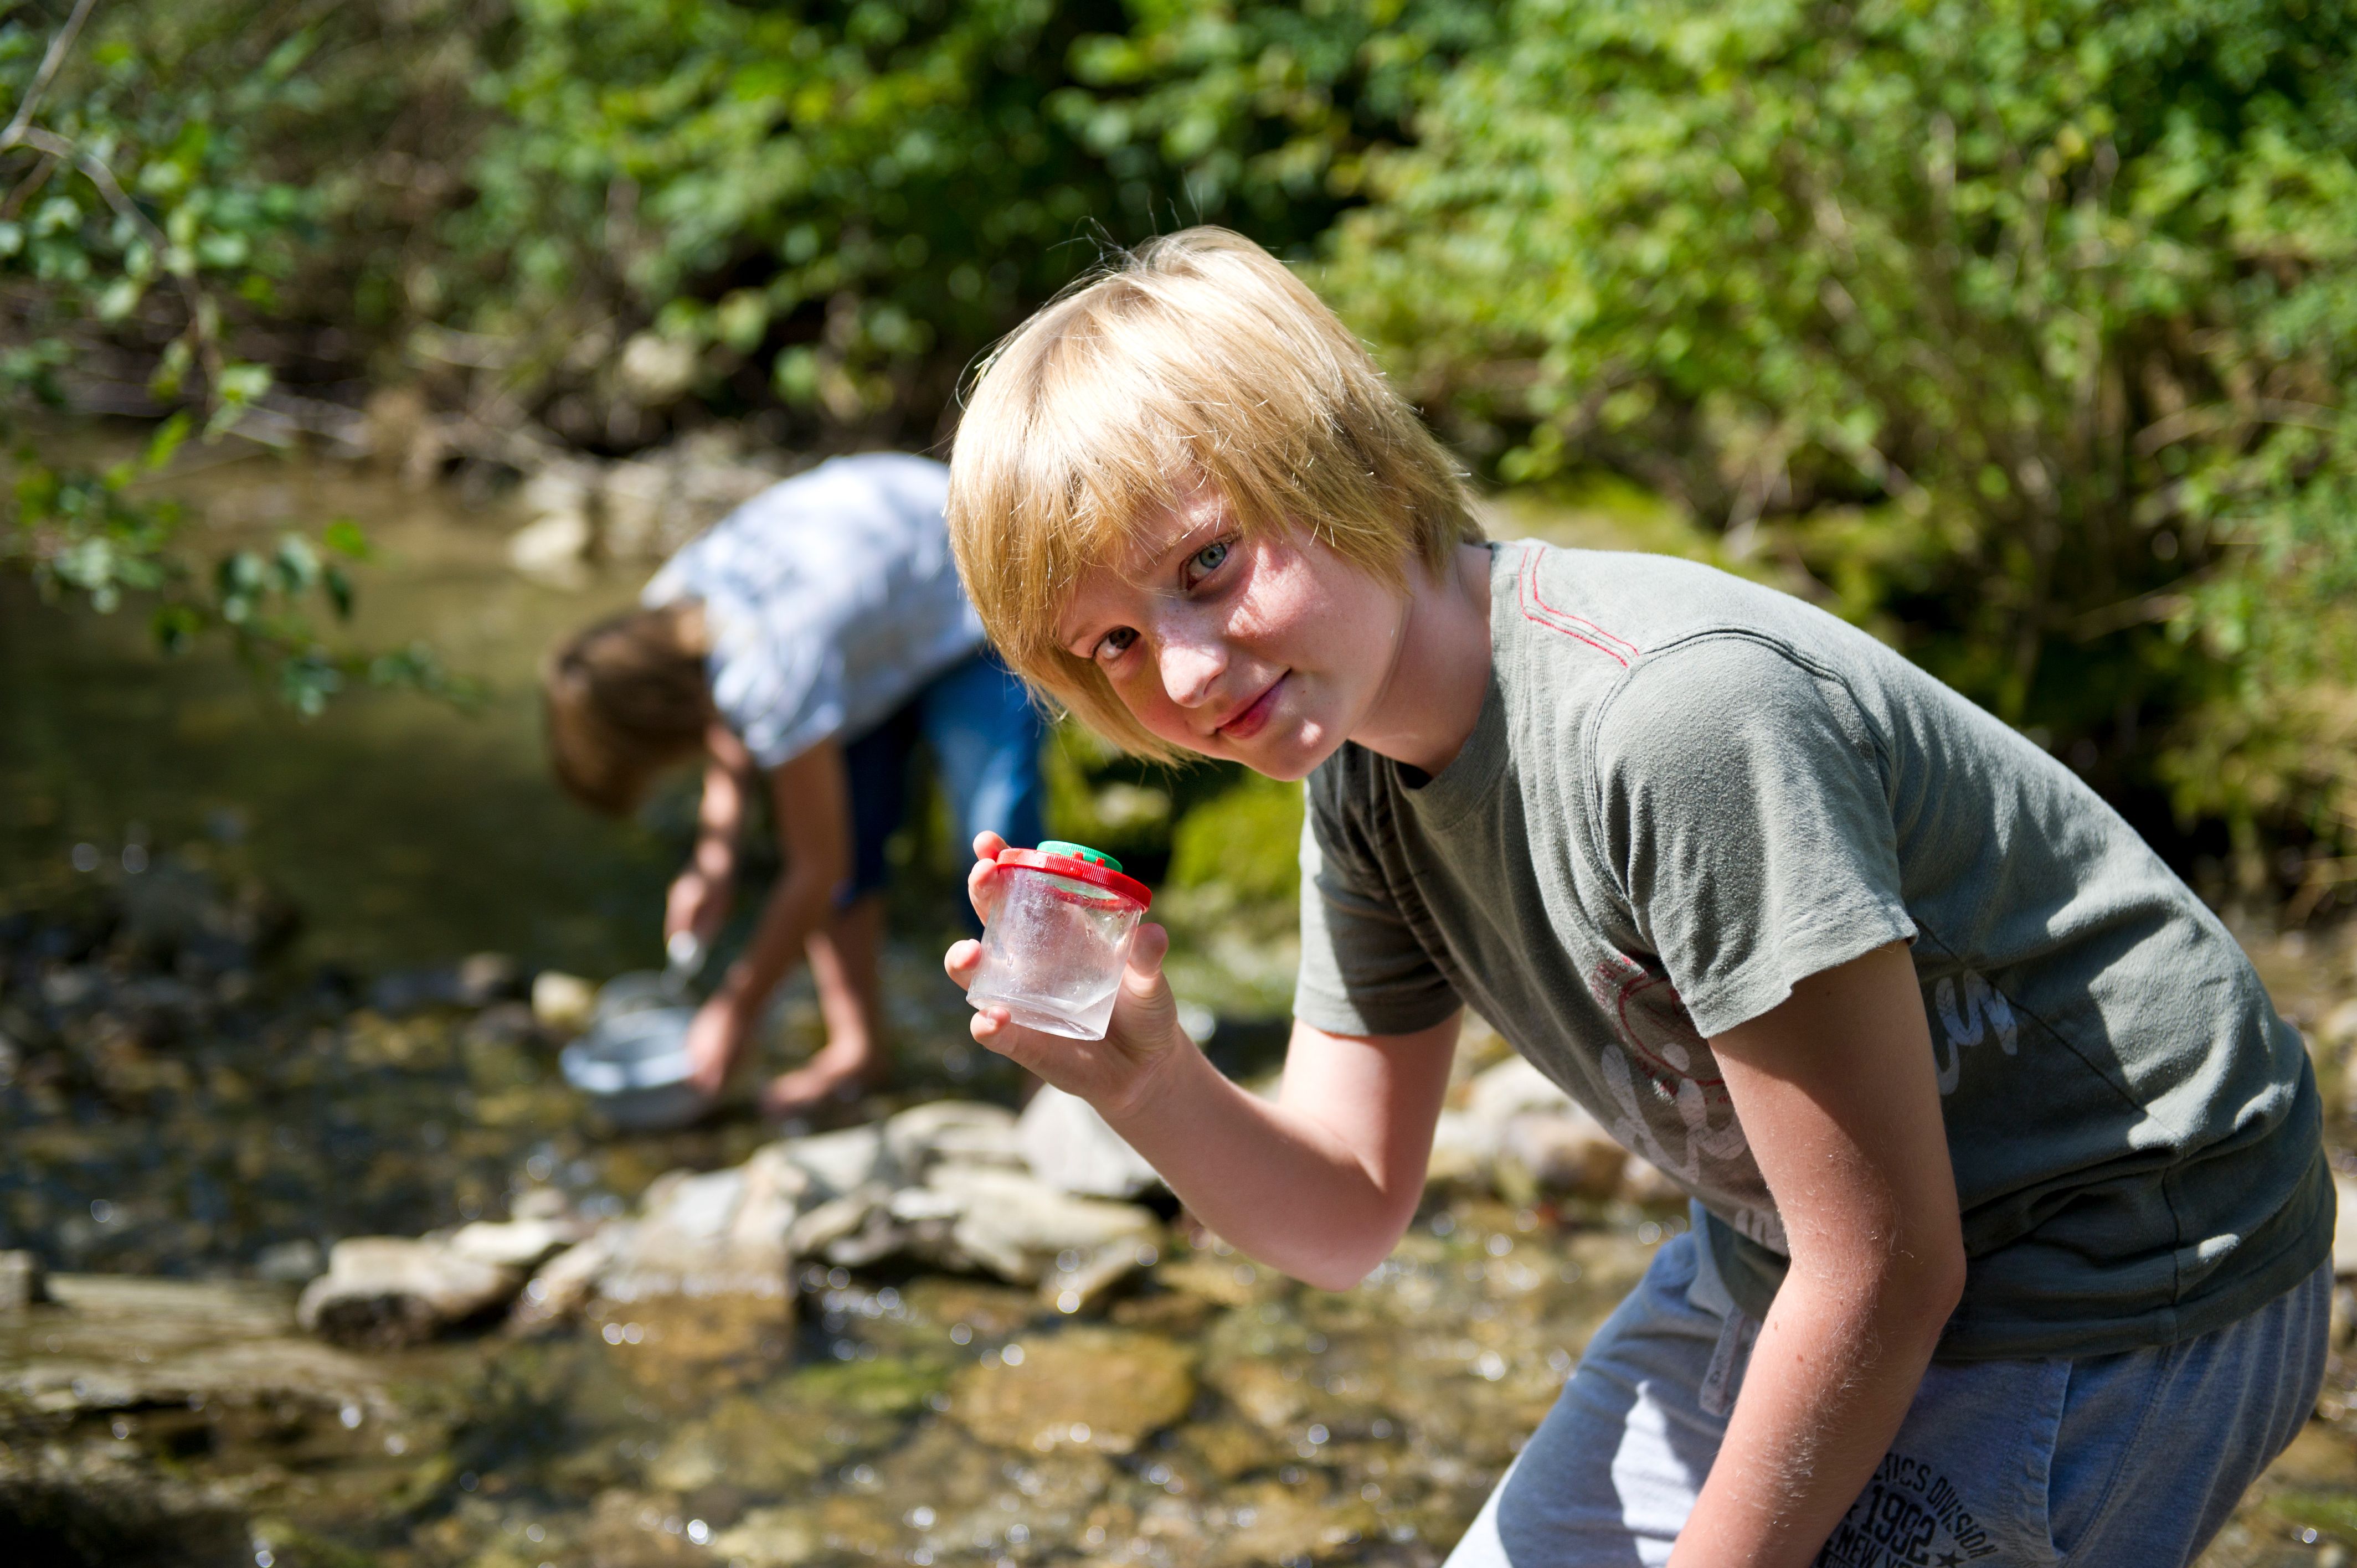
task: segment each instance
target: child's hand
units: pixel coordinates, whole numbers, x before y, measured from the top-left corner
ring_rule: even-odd
[[[716,875],[693,865],[673,880],[667,894],[663,931],[666,940],[683,932],[691,933],[707,942],[725,920],[733,895],[732,879],[725,875]]]
[[[1088,1101],[1111,1120],[1117,1120],[1145,1102],[1161,1067],[1191,1045],[1178,1025],[1175,1000],[1159,967],[1168,950],[1168,932],[1157,923],[1146,922],[1135,931],[1105,1038],[1092,1042],[1048,1034],[1013,1023],[1006,1007],[991,1005],[977,1009],[970,1027],[974,1039],[1060,1089]],[[977,915],[988,922],[998,897],[997,854],[1007,845],[998,834],[985,832],[974,841],[976,864],[969,874],[968,893]],[[981,958],[981,942],[969,940],[953,944],[945,956],[946,972],[963,988],[969,986]]]

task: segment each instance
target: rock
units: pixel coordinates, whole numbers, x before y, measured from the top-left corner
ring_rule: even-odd
[[[2357,997],[2352,997],[2341,1002],[2326,1013],[2317,1030],[2319,1043],[2329,1048],[2339,1049],[2357,1044]]]
[[[838,1197],[877,1182],[894,1184],[898,1172],[891,1160],[880,1124],[868,1124],[833,1133],[783,1140],[770,1146],[779,1152],[776,1156],[805,1172],[822,1198]]]
[[[1093,1254],[1116,1244],[1162,1246],[1163,1229],[1152,1212],[1138,1206],[1068,1195],[1025,1173],[983,1167],[943,1166],[931,1173],[927,1187],[954,1200],[959,1213],[948,1236],[963,1257],[1012,1283],[1036,1284],[1049,1273],[1060,1254],[1071,1251]]]
[[[842,1196],[821,1202],[801,1215],[789,1230],[789,1243],[797,1256],[814,1256],[838,1240],[856,1233],[866,1225],[870,1215],[889,1203],[894,1195],[879,1184],[871,1184]]]
[[[509,1326],[522,1331],[569,1318],[581,1310],[596,1293],[598,1281],[618,1256],[619,1243],[631,1229],[626,1224],[607,1226],[587,1240],[546,1262],[521,1291]]]
[[[1624,1168],[1620,1196],[1631,1202],[1650,1206],[1681,1204],[1688,1201],[1689,1194],[1665,1173],[1642,1157],[1631,1155]]]
[[[584,1239],[587,1227],[573,1219],[513,1219],[502,1222],[477,1221],[460,1228],[449,1240],[449,1246],[457,1253],[499,1267],[528,1271]]]
[[[323,1273],[326,1268],[325,1255],[316,1241],[303,1238],[273,1244],[261,1250],[255,1256],[254,1273],[257,1279],[285,1284],[302,1285]]]
[[[1426,1178],[1427,1185],[1470,1185],[1486,1183],[1497,1151],[1500,1128],[1464,1112],[1446,1108],[1438,1115]]]
[[[1023,1167],[1027,1153],[1017,1139],[1017,1117],[1000,1106],[974,1101],[942,1101],[921,1104],[893,1116],[882,1125],[884,1148],[892,1165],[905,1180],[919,1181],[937,1164]]]
[[[1630,1155],[1586,1110],[1566,1102],[1562,1109],[1523,1111],[1504,1122],[1496,1162],[1496,1179],[1501,1195],[1514,1202],[1526,1203],[1543,1196],[1575,1196],[1604,1200],[1618,1192]]]
[[[587,583],[585,561],[595,536],[590,521],[585,512],[568,510],[545,512],[511,537],[507,550],[511,564],[522,575],[558,587],[575,588]]]
[[[2347,1278],[2357,1275],[2357,1180],[2335,1172],[2333,1183],[2338,1211],[2332,1250],[2333,1267],[2336,1277]]]
[[[291,1402],[335,1411],[352,1406],[386,1415],[394,1411],[382,1375],[369,1360],[293,1336],[294,1323],[282,1288],[240,1282],[166,1280],[123,1276],[58,1274],[48,1280],[56,1307],[36,1308],[41,1326],[38,1356],[33,1343],[0,1344],[0,1404],[19,1399],[34,1410],[60,1414],[218,1401],[241,1407]]]
[[[516,961],[507,954],[485,950],[467,956],[456,968],[457,994],[460,1005],[479,1009],[500,1001],[511,999],[522,993],[522,972]]]
[[[616,371],[619,392],[632,402],[643,407],[657,407],[674,402],[692,386],[697,371],[697,351],[694,344],[650,330],[635,333],[624,343]]]
[[[1075,1249],[1058,1255],[1055,1270],[1043,1278],[1038,1290],[1041,1303],[1067,1315],[1100,1307],[1116,1290],[1158,1261],[1158,1249],[1146,1243],[1123,1240],[1084,1252]]]
[[[21,1313],[31,1306],[48,1300],[46,1271],[39,1258],[29,1251],[0,1251],[0,1313]]]
[[[534,1019],[547,1028],[570,1032],[587,1027],[595,1011],[596,989],[587,980],[553,970],[542,972],[533,978],[531,988],[531,1004]]]
[[[1477,1074],[1468,1086],[1466,1099],[1467,1112],[1477,1120],[1501,1127],[1515,1114],[1534,1111],[1560,1111],[1574,1106],[1570,1097],[1526,1058],[1517,1056]]]
[[[1243,1568],[1269,1563],[1306,1564],[1363,1554],[1362,1541],[1380,1534],[1382,1524],[1372,1505],[1360,1499],[1319,1495],[1323,1488],[1265,1482],[1237,1487],[1222,1500],[1232,1527],[1203,1560],[1206,1568]]]
[[[1113,1454],[1133,1453],[1143,1440],[1183,1417],[1194,1401],[1195,1386],[1189,1352],[1160,1337],[1114,1328],[1088,1326],[1007,1346],[997,1364],[970,1366],[952,1382],[949,1414],[976,1438],[1004,1447],[1044,1453],[1067,1446]]]
[[[386,1348],[418,1343],[509,1304],[522,1283],[522,1271],[468,1257],[444,1242],[395,1237],[368,1237],[339,1241],[329,1252],[328,1272],[307,1286],[297,1305],[297,1321],[303,1327],[338,1343]]]
[[[1021,1156],[1040,1179],[1066,1193],[1115,1198],[1132,1197],[1161,1183],[1152,1165],[1127,1145],[1086,1101],[1044,1085],[1026,1108],[1015,1133]]]
[[[714,1538],[710,1551],[716,1560],[744,1568],[796,1568],[828,1553],[820,1526],[809,1508],[798,1505],[754,1509],[735,1525]]]
[[[807,1189],[807,1176],[780,1157],[757,1158],[741,1166],[705,1174],[671,1173],[651,1186],[637,1220],[611,1226],[613,1257],[597,1279],[597,1294],[619,1302],[660,1294],[784,1296],[793,1251],[789,1239],[796,1218],[795,1195]]]

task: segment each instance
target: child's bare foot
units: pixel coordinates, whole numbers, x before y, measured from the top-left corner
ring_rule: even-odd
[[[811,1114],[829,1106],[846,1102],[883,1086],[889,1077],[890,1062],[881,1050],[830,1045],[801,1067],[777,1077],[761,1090],[759,1104],[762,1116],[774,1122]]]

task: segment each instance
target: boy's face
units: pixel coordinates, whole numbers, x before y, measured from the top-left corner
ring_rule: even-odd
[[[1180,505],[1148,521],[1127,554],[1084,572],[1057,626],[1063,649],[1096,663],[1131,714],[1156,736],[1199,754],[1237,761],[1275,779],[1299,779],[1340,746],[1373,712],[1393,670],[1407,607],[1405,596],[1300,531],[1243,536],[1223,498],[1204,486]]]

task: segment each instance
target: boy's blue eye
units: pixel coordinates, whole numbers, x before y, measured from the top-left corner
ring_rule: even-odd
[[[1207,575],[1223,563],[1232,548],[1228,542],[1220,541],[1206,546],[1192,557],[1189,564],[1199,575]]]

